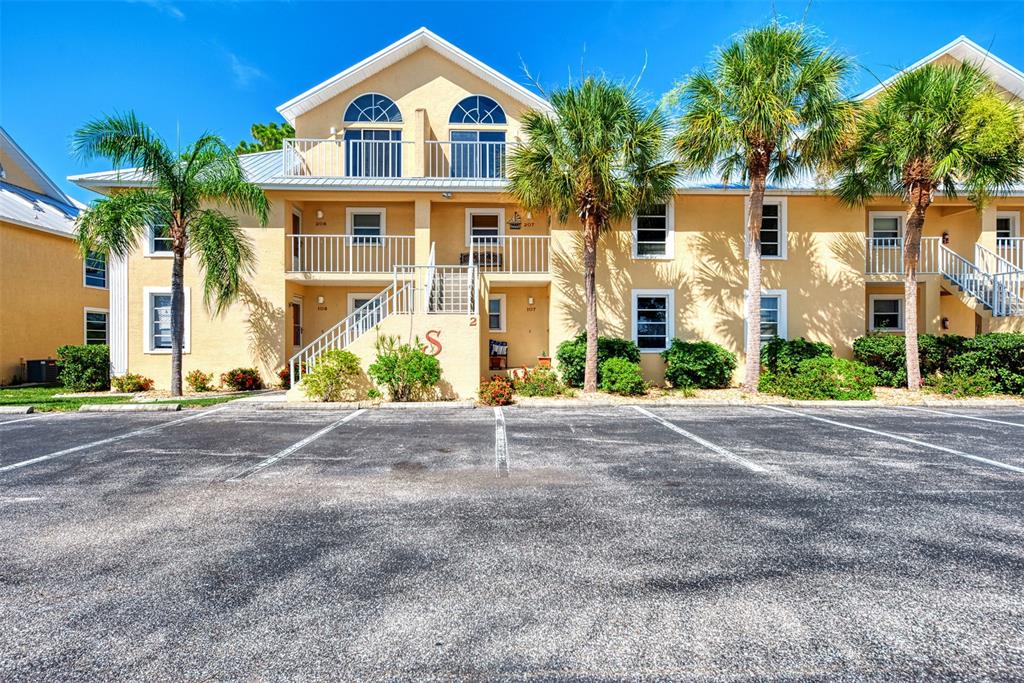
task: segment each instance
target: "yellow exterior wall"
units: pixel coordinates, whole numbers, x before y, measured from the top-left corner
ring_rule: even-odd
[[[4,150],[0,148],[0,165],[3,169],[5,174],[3,181],[32,191],[41,194],[46,194],[46,190],[42,187],[30,176],[25,172],[20,163],[15,163],[14,159]]]
[[[23,361],[54,358],[60,345],[84,343],[84,308],[108,309],[108,290],[84,286],[84,266],[74,239],[0,221],[0,384],[8,383],[16,376],[24,380]]]
[[[489,340],[508,342],[507,368],[527,367],[536,367],[540,355],[554,355],[549,346],[549,286],[511,286],[494,284],[484,290],[480,306],[481,376],[485,377],[491,374],[489,363]],[[488,330],[488,316],[487,303],[489,297],[505,295],[505,332],[500,332]]]

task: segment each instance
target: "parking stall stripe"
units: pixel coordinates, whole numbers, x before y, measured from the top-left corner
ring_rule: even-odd
[[[505,421],[502,409],[499,407],[494,407],[495,425],[495,459],[497,475],[500,477],[509,477],[508,449],[507,438]]]
[[[9,425],[18,423],[22,423],[28,421],[35,421],[41,419],[42,416],[34,416],[30,417],[22,418],[0,422],[0,429]]]
[[[632,406],[635,410],[665,427],[703,446],[729,460],[746,468],[755,473],[767,473],[768,469],[761,465],[737,455],[726,449],[702,438],[662,418],[639,406]]]
[[[793,415],[820,422],[850,429],[856,430],[942,452],[971,460],[995,467],[1019,473],[1024,474],[1024,468],[1019,467],[946,447],[895,434],[806,414],[774,406],[763,405],[762,408]]]
[[[946,416],[997,424],[1009,426],[1024,427],[1024,424],[1020,423],[993,419],[955,413],[911,406],[901,406],[901,408],[908,410],[912,410]]]
[[[366,409],[358,409],[352,413],[332,423],[321,429],[238,474],[225,481],[230,482],[239,481],[274,464],[291,455],[310,443],[318,439],[344,424],[354,419],[366,411]]]
[[[53,459],[99,446],[143,435],[157,430],[202,418],[226,409],[227,405],[217,408],[207,410],[197,414],[137,430],[131,432],[84,444],[52,453],[27,460],[0,467],[0,473]]]

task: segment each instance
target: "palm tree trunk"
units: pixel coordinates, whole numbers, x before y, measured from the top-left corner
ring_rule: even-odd
[[[183,271],[185,256],[184,240],[175,240],[173,251],[173,261],[171,283],[171,335],[172,339],[171,360],[171,396],[182,396],[182,362],[184,327],[184,302]],[[181,242],[180,248],[177,242]]]
[[[921,386],[921,377],[918,341],[918,285],[917,281],[922,233],[925,219],[925,213],[930,200],[930,191],[926,191],[926,197],[921,196],[922,190],[915,190],[912,195],[912,203],[908,213],[904,238],[904,326],[907,384],[909,391],[918,391]]]
[[[598,225],[595,215],[587,214],[584,221],[584,250],[583,257],[586,312],[586,330],[587,342],[584,384],[583,389],[584,393],[592,393],[597,391],[598,350],[598,331],[596,289],[596,265],[598,234]]]
[[[766,176],[762,174],[752,175],[750,187],[749,204],[746,229],[747,233],[747,254],[748,276],[746,307],[746,358],[743,391],[749,393],[757,393],[760,374],[760,363],[762,264],[761,255],[761,229]]]

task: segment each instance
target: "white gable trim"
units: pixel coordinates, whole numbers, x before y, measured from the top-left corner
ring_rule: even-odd
[[[0,147],[16,161],[25,173],[35,180],[43,189],[46,195],[61,202],[74,206],[75,202],[59,188],[13,139],[5,129],[0,126]]]
[[[523,86],[503,75],[425,28],[420,28],[389,46],[281,105],[276,109],[289,123],[294,124],[297,117],[422,48],[430,48],[528,107],[550,112],[550,104],[544,99]]]
[[[861,94],[855,99],[864,100],[873,97],[890,85],[904,73],[912,71],[945,55],[949,55],[962,62],[971,62],[977,64],[1000,86],[1020,98],[1024,98],[1024,73],[998,57],[992,54],[965,36],[961,35],[953,41],[942,47]]]

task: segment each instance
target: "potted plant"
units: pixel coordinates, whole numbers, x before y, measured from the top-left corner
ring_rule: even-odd
[[[538,367],[551,368],[551,357],[545,352],[538,356]]]

